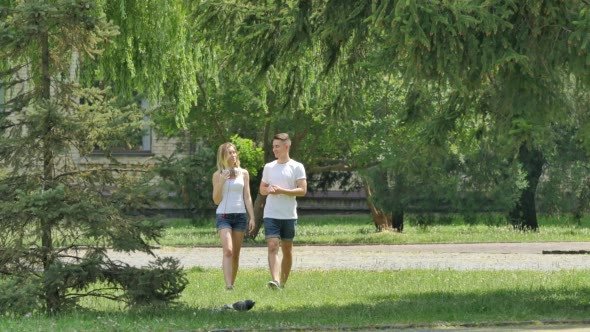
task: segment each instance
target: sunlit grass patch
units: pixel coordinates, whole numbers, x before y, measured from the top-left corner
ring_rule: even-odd
[[[0,330],[5,331],[115,331],[155,331],[239,328],[318,327],[363,327],[398,324],[437,324],[450,325],[467,322],[585,319],[590,318],[590,271],[556,271],[552,272],[520,271],[453,271],[431,270],[377,271],[294,271],[285,289],[279,291],[267,290],[268,270],[245,270],[239,272],[235,291],[225,291],[221,270],[193,268],[187,271],[190,283],[176,306],[165,308],[129,308],[101,299],[82,301],[80,308],[53,316],[35,315],[28,317],[0,318]],[[250,312],[218,311],[221,305],[245,299],[256,300],[256,306]]]
[[[540,216],[539,221],[540,227],[537,232],[524,232],[513,229],[509,224],[489,224],[486,218],[481,218],[480,222],[465,222],[464,218],[457,216],[441,225],[436,223],[426,226],[416,225],[409,216],[402,233],[393,231],[377,232],[369,215],[352,215],[350,216],[303,216],[298,220],[296,242],[303,245],[358,244],[400,244],[423,243],[460,243],[483,242],[532,242],[555,241],[590,241],[590,219],[584,218],[579,225],[566,218]],[[213,220],[201,220],[196,222],[185,219],[172,219],[164,222],[165,227],[164,236],[160,243],[164,245],[173,246],[220,245]],[[255,242],[247,243],[245,245],[264,245],[263,228],[260,233]]]

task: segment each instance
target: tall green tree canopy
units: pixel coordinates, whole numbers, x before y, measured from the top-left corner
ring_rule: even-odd
[[[316,55],[328,75],[337,71],[338,62],[372,68],[376,73],[400,75],[406,84],[438,84],[440,88],[452,91],[455,98],[449,98],[445,116],[440,118],[434,136],[444,137],[450,134],[467,110],[476,109],[487,134],[495,137],[487,142],[499,142],[497,152],[520,163],[528,183],[511,214],[514,224],[524,228],[537,228],[534,201],[535,190],[545,161],[544,153],[554,145],[556,135],[551,124],[567,121],[575,106],[567,96],[574,90],[586,89],[589,82],[590,15],[587,3],[573,0],[553,1],[507,1],[503,0],[459,1],[323,1],[295,1],[232,2],[203,1],[198,12],[204,24],[235,51],[235,58],[244,59],[243,64],[262,75],[286,63],[304,63],[305,54],[311,49],[320,51]],[[465,107],[452,107],[461,104]]]

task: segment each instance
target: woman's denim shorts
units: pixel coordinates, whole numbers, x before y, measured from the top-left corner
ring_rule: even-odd
[[[247,213],[229,213],[225,214],[216,214],[216,226],[218,231],[225,228],[229,228],[233,231],[239,231],[243,232],[246,230],[247,222]]]

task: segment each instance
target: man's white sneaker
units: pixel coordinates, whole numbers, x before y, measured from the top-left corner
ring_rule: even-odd
[[[281,288],[279,283],[275,281],[270,281],[267,283],[267,287],[273,289],[277,289]]]

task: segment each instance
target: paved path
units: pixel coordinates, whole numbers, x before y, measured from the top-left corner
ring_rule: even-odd
[[[346,269],[389,270],[422,269],[481,270],[535,270],[590,269],[590,242],[545,242],[541,243],[491,243],[457,244],[395,245],[330,246],[294,246],[294,269]],[[196,247],[190,248],[164,247],[155,250],[156,255],[177,257],[184,267],[197,266],[207,268],[219,268],[221,264],[221,247]],[[240,269],[267,268],[266,247],[244,247],[241,252]],[[145,266],[151,257],[144,254],[130,254],[110,252],[109,257],[137,266]]]

